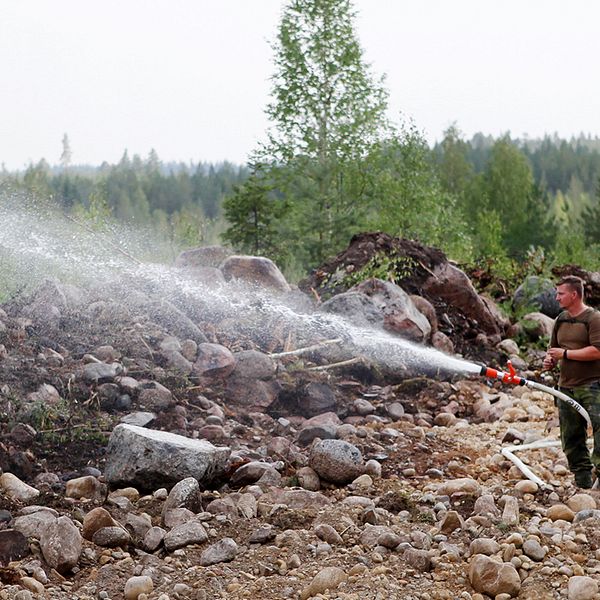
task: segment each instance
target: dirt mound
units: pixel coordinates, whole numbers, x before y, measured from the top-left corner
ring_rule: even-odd
[[[309,277],[300,282],[299,286],[304,292],[313,294],[323,300],[346,291],[362,281],[372,277],[392,281],[409,294],[419,296],[432,304],[435,309],[439,330],[452,340],[455,350],[467,358],[488,361],[498,357],[492,347],[500,340],[495,336],[488,340],[489,329],[482,326],[475,316],[428,290],[428,283],[437,278],[437,273],[446,266],[450,266],[458,271],[441,250],[421,244],[417,241],[391,236],[382,232],[368,232],[355,235],[346,249],[313,271]]]

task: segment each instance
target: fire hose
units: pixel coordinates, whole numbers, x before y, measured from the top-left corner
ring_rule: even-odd
[[[591,427],[591,421],[588,413],[581,405],[568,395],[558,390],[542,384],[516,375],[516,372],[510,361],[507,361],[508,372],[501,371],[482,365],[480,373],[481,375],[491,379],[496,379],[508,384],[523,386],[550,394],[560,400],[565,402],[575,410],[586,422],[588,427]],[[501,452],[507,458],[512,461],[527,478],[533,481],[543,488],[552,488],[534,474],[522,461],[512,453],[519,450],[534,449],[561,445],[559,441],[542,440],[528,444],[517,446],[511,446],[503,448]]]

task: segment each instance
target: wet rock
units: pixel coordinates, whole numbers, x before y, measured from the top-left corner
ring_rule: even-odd
[[[209,267],[216,268],[227,258],[232,255],[231,250],[221,246],[213,245],[190,249],[182,252],[176,257],[174,264],[176,267],[190,269],[197,267]]]
[[[510,598],[517,596],[521,588],[521,581],[518,572],[512,564],[499,562],[484,555],[475,555],[472,560],[469,569],[469,580],[475,591],[489,595],[493,598],[501,594],[508,594]]]
[[[331,482],[340,484],[347,483],[353,480],[364,472],[364,466],[360,450],[354,445],[342,440],[323,440],[312,447],[309,458],[309,466],[318,474],[320,478]]]
[[[199,562],[201,566],[208,566],[219,563],[232,561],[236,556],[238,551],[238,547],[235,541],[231,538],[226,537],[205,549],[201,554]]]
[[[225,378],[231,374],[235,367],[235,359],[230,350],[225,347],[218,344],[208,343],[203,343],[198,346],[198,352],[197,359],[193,367],[194,374],[198,376],[213,378]]]
[[[289,292],[291,289],[281,272],[271,260],[263,257],[247,256],[230,256],[223,261],[219,267],[224,276],[227,281],[234,280],[238,280],[269,289],[280,292]]]
[[[235,360],[235,366],[231,376],[246,379],[252,379],[269,380],[275,375],[276,369],[276,363],[271,357],[261,352],[254,350],[236,352],[233,356]]]
[[[308,418],[334,411],[336,406],[335,394],[330,386],[326,384],[314,382],[310,382],[304,386],[298,394],[296,401],[301,414]]]
[[[370,278],[354,287],[349,291],[362,293],[368,296],[383,313],[383,326],[386,330],[391,331],[413,341],[421,342],[429,339],[431,334],[431,325],[427,319],[415,306],[409,295],[399,286],[391,282],[374,278]]]
[[[330,424],[316,425],[309,425],[307,424],[302,427],[298,433],[297,442],[300,446],[307,446],[316,439],[334,439],[336,438],[338,426]]]
[[[281,385],[277,380],[265,381],[235,377],[230,377],[226,383],[226,400],[229,405],[238,405],[248,409],[257,411],[266,409],[275,403],[281,390]]]
[[[434,267],[432,276],[428,278],[424,284],[423,288],[428,294],[441,299],[453,306],[462,310],[464,314],[477,321],[485,333],[492,334],[498,334],[501,328],[498,321],[499,317],[477,293],[471,282],[464,272],[446,261]]]
[[[216,447],[204,440],[195,440],[169,433],[145,429],[140,427],[120,424],[115,428],[110,437],[106,453],[105,477],[112,485],[130,485],[143,488],[154,488],[164,485],[168,487],[188,477],[193,477],[200,482],[208,482],[223,474],[230,452],[230,448]]]
[[[450,354],[455,354],[455,347],[453,342],[447,335],[440,331],[437,331],[432,334],[431,339],[431,345],[438,350],[445,353]]]
[[[377,325],[382,326],[384,317],[383,312],[369,296],[363,293],[354,291],[341,293],[331,298],[322,304],[318,309],[324,312],[336,314],[344,317],[355,325],[361,327]]]

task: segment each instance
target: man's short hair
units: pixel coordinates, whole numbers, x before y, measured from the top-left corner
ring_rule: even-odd
[[[568,275],[570,276],[565,276],[560,279],[557,285],[567,285],[572,291],[576,292],[579,297],[583,298],[584,292],[584,283],[582,278],[572,275]]]

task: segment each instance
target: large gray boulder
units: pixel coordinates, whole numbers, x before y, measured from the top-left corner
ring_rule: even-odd
[[[105,476],[108,483],[117,486],[138,486],[145,489],[156,489],[160,487],[170,487],[188,477],[193,477],[201,483],[210,482],[223,474],[231,450],[226,447],[217,447],[205,440],[195,440],[174,434],[125,424],[121,424],[114,429],[110,437],[107,449]]]
[[[359,291],[350,291],[336,295],[321,305],[319,309],[321,311],[342,316],[357,326],[382,326],[384,315],[382,309],[366,294]]]
[[[413,341],[422,342],[428,340],[431,334],[431,325],[427,318],[417,309],[412,299],[403,289],[391,282],[372,278],[362,282],[350,290],[365,294],[383,311],[383,325],[386,330],[391,331]]]

